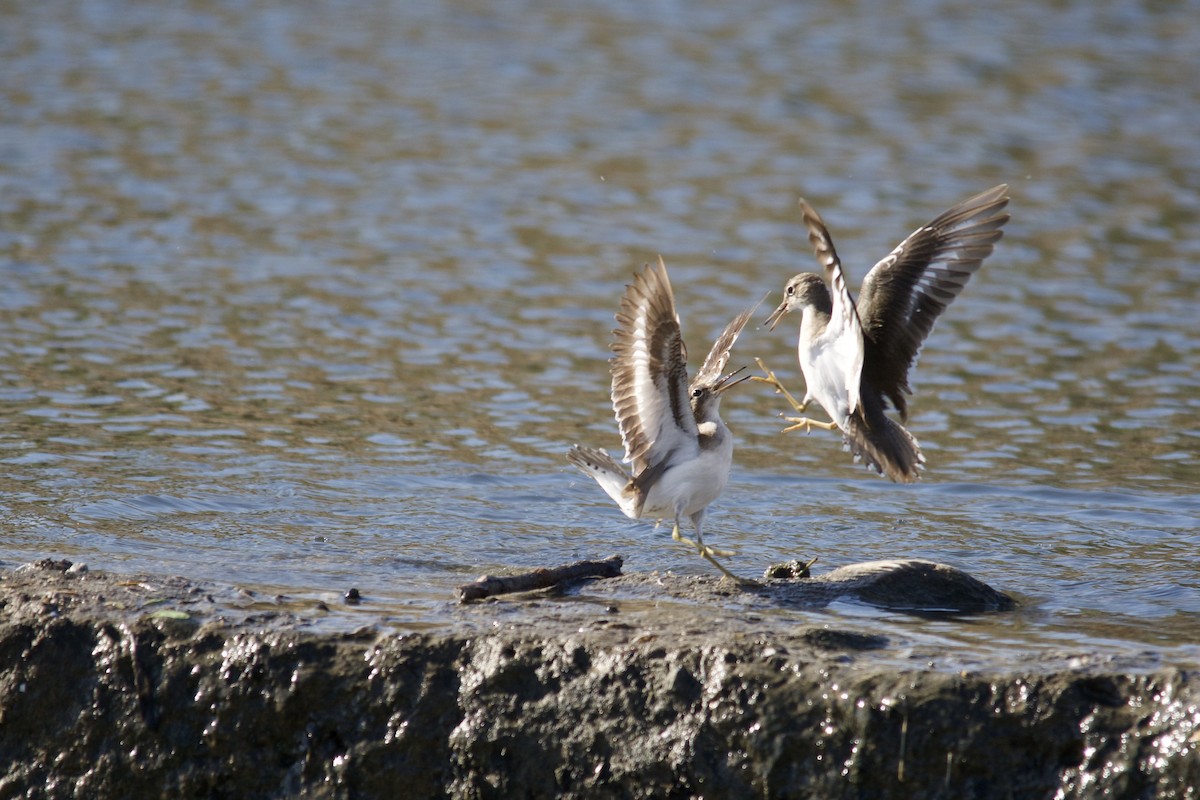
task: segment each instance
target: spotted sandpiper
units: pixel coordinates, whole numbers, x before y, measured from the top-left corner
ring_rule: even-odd
[[[754,378],[774,386],[801,415],[812,400],[817,400],[833,422],[790,417],[788,430],[820,428],[841,431],[852,456],[897,482],[915,482],[925,460],[915,436],[885,413],[889,402],[904,423],[907,419],[908,373],[937,318],[961,291],[1001,237],[1007,220],[1007,186],[1002,184],[958,204],[911,234],[865,276],[857,304],[848,289],[841,264],[826,226],[815,210],[802,199],[800,205],[815,253],[833,290],[832,295],[821,277],[812,273],[798,274],[786,283],[783,301],[765,321],[773,328],[788,311],[802,309],[798,354],[806,385],[804,400],[799,403],[759,360],[766,376]]]
[[[722,393],[743,380],[724,373],[730,350],[757,305],[738,315],[717,339],[694,379],[689,384],[685,349],[671,285],[661,256],[657,265],[646,265],[625,290],[616,319],[619,327],[614,331],[611,396],[630,472],[603,450],[573,446],[566,456],[570,462],[595,480],[629,518],[673,519],[673,538],[690,546],[732,580],[746,583],[723,567],[716,557],[730,554],[704,545],[701,530],[708,506],[722,493],[731,469],[733,437],[718,413]],[[680,534],[680,517],[689,517],[697,533],[695,542]]]

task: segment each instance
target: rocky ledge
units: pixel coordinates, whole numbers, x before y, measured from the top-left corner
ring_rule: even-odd
[[[0,759],[0,797],[589,797],[926,797],[930,798],[1195,797],[1200,781],[1200,688],[1194,674],[1174,669],[1120,670],[1105,660],[992,674],[907,668],[871,656],[889,647],[886,637],[819,627],[767,631],[723,611],[736,591],[714,579],[627,575],[590,584],[585,602],[509,599],[462,606],[459,623],[433,633],[402,635],[370,626],[353,633],[322,633],[305,624],[303,613],[274,610],[232,589],[175,578],[107,575],[55,561],[0,572]],[[845,595],[890,607],[951,608],[963,576],[971,609],[1003,608],[1007,598],[955,570],[921,562],[891,562],[833,576],[834,588],[801,588],[816,581],[778,578],[753,592],[757,602],[819,603]],[[694,616],[616,613],[604,593],[666,593],[699,601]],[[929,598],[911,594],[934,586]]]

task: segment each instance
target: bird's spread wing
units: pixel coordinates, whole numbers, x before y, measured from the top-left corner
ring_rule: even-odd
[[[728,362],[731,349],[745,326],[762,301],[761,300],[752,307],[741,313],[728,324],[714,343],[701,367],[694,378],[693,385],[699,385],[711,386],[720,380]]]
[[[903,417],[906,411],[905,393],[909,393],[908,373],[937,318],[962,290],[971,276],[993,250],[1009,217],[1003,210],[1008,204],[1007,185],[1000,185],[956,205],[910,235],[867,274],[860,293],[859,313],[873,350],[866,366],[871,383],[889,398]]]
[[[672,291],[661,257],[657,265],[647,265],[627,287],[621,301],[611,363],[613,405],[626,453],[625,460],[632,464],[635,475],[654,464],[671,451],[683,446],[694,446],[698,433],[689,400],[685,349]]]
[[[826,328],[826,335],[832,338],[832,348],[836,363],[845,367],[846,389],[848,397],[848,413],[854,413],[860,398],[860,382],[864,358],[863,329],[853,298],[846,285],[845,276],[831,237],[821,217],[805,200],[801,199],[800,204],[804,221],[809,231],[809,238],[818,261],[823,265],[826,279],[832,287],[832,308],[830,320]]]

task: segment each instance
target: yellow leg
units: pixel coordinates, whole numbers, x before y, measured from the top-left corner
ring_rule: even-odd
[[[807,402],[803,402],[797,401],[794,397],[781,383],[773,371],[767,368],[761,359],[757,358],[755,360],[760,369],[765,373],[765,376],[751,376],[751,380],[765,383],[774,387],[777,394],[782,394],[797,413],[803,413],[807,406]]]
[[[678,523],[675,523],[673,527],[673,539],[695,549],[703,556],[707,557],[706,553],[710,555],[718,555],[724,557],[730,557],[736,554],[732,551],[715,549],[707,546],[700,542],[695,541],[681,534]]]
[[[796,412],[803,413],[808,405],[807,400],[803,402],[797,401],[794,397],[780,382],[773,371],[767,368],[761,359],[756,359],[756,364],[766,373],[765,377],[754,376],[750,379],[773,386],[778,394],[782,394]],[[838,430],[837,424],[830,422],[821,422],[802,417],[785,417],[786,422],[794,423],[783,430],[784,433],[803,428],[806,432],[810,432],[815,428],[826,430]]]
[[[717,550],[703,544],[702,539],[695,541],[683,536],[680,532],[678,520],[674,522],[672,535],[675,540],[695,548],[699,554],[719,570],[723,575],[741,586],[760,586],[759,582],[749,579],[741,578],[728,570],[716,559],[716,555],[727,556],[734,555],[729,551]]]
[[[795,423],[780,431],[784,433],[803,428],[806,433],[816,428],[833,431],[839,429],[835,422],[822,422],[806,418],[788,417],[784,417],[785,421]]]

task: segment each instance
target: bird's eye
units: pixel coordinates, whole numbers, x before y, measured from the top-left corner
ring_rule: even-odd
[[[692,391],[692,397],[697,398],[701,397],[703,393],[703,389],[697,388]]]
[[[795,285],[790,285],[786,287],[785,294],[791,296],[795,294]]]

